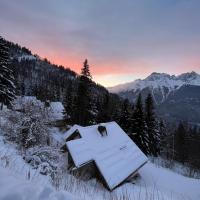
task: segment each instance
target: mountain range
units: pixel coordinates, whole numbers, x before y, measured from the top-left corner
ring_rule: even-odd
[[[142,95],[143,99],[147,96],[148,93],[151,93],[153,97],[156,106],[156,110],[159,115],[169,121],[175,121],[173,122],[182,121],[186,121],[197,124],[200,123],[200,74],[194,72],[184,73],[177,76],[164,73],[157,73],[155,72],[143,80],[139,79],[135,80],[135,81],[123,84],[108,88],[109,92],[116,93],[122,97],[129,99],[133,104],[136,100],[139,93],[143,94]]]

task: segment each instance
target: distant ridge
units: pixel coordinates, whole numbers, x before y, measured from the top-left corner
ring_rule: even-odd
[[[127,98],[134,103],[141,92],[143,100],[146,98],[147,94],[151,93],[152,97],[153,97],[157,112],[161,117],[166,119],[172,122],[187,121],[193,124],[200,124],[200,75],[194,71],[185,73],[177,76],[164,73],[153,73],[143,80],[139,79],[129,83],[119,85],[114,87],[108,88],[109,92],[116,93],[123,98]]]
[[[134,90],[134,91],[139,89],[140,90],[144,89],[146,87],[151,87],[155,89],[155,88],[164,87],[168,88],[171,91],[180,87],[187,84],[188,85],[196,85],[200,86],[200,75],[197,73],[193,71],[192,72],[184,73],[180,75],[176,76],[175,75],[171,75],[164,73],[160,73],[154,72],[146,78],[144,79],[138,79],[132,82],[130,82],[123,84],[118,85],[111,87],[108,88],[109,91],[113,93],[118,93],[127,91]]]

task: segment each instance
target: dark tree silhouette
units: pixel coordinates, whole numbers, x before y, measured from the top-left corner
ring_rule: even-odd
[[[92,77],[90,73],[89,66],[87,59],[86,59],[83,64],[83,68],[81,70],[81,74],[79,78],[79,81],[77,94],[75,106],[75,112],[74,121],[79,124],[81,125],[85,125],[90,124],[91,120],[90,105],[90,95],[91,77]]]
[[[177,130],[175,132],[175,146],[174,144],[175,152],[175,159],[184,164],[186,161],[188,156],[188,152],[186,151],[188,151],[186,145],[187,147],[187,131],[186,124],[185,126],[182,122],[180,123],[179,124]]]
[[[14,79],[12,71],[10,68],[9,63],[10,58],[9,57],[9,49],[8,45],[5,40],[1,37],[0,38],[0,94],[1,110],[3,107],[3,105],[11,105],[11,101],[15,98],[15,90]]]
[[[151,155],[158,156],[159,152],[160,142],[159,130],[157,121],[156,120],[156,116],[154,110],[154,104],[153,99],[150,93],[149,93],[145,101],[145,117],[146,127],[146,131],[148,138],[149,145],[148,143],[149,152]]]
[[[131,132],[135,134],[134,135],[130,135],[131,137],[138,146],[142,149],[144,153],[148,154],[149,153],[149,149],[148,144],[149,146],[149,141],[148,136],[146,131],[146,127],[144,115],[142,100],[141,94],[139,94],[135,107],[131,120]]]
[[[130,114],[131,116],[130,109],[130,104],[128,100],[129,99],[125,99],[123,102],[121,113],[121,115],[119,121],[120,126],[123,128],[126,133],[130,132],[129,131],[130,125]]]

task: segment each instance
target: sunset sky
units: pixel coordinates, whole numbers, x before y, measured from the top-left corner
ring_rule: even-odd
[[[144,78],[154,71],[159,72],[164,72],[172,74],[179,74],[183,72],[194,71],[200,73],[200,0],[0,0],[0,35],[10,40],[28,48],[34,53],[47,58],[52,62],[56,64],[61,64],[74,70],[79,73],[85,58],[88,58],[94,80],[106,86],[112,86],[121,83],[132,81],[137,78]]]

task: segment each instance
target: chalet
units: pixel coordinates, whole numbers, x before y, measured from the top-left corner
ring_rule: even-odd
[[[76,125],[72,127],[64,134],[65,144],[65,148],[68,153],[68,167],[72,170],[86,169],[88,168],[90,172],[92,168],[95,169],[101,180],[106,185],[109,190],[112,190],[122,183],[131,176],[136,175],[138,170],[147,162],[147,157],[143,153],[136,145],[127,135],[120,127],[116,122],[111,122],[102,124],[83,127]]]
[[[48,125],[57,127],[61,128],[66,127],[66,124],[64,120],[64,114],[63,114],[65,110],[63,104],[60,102],[53,102],[47,101],[43,102],[35,97],[33,96],[18,96],[14,102],[12,106],[13,106],[13,110],[20,112],[22,112],[22,113],[29,109],[29,107],[33,107],[38,109],[34,111],[39,112],[44,112],[48,113],[48,121],[46,122]]]

